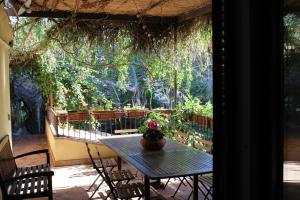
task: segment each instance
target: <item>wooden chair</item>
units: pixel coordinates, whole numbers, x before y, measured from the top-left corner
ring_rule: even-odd
[[[27,153],[20,155],[14,157],[13,155],[8,136],[5,136],[0,142],[0,182],[3,199],[8,200],[26,199],[31,198],[44,197],[48,197],[49,199],[53,199],[52,184],[52,176],[54,175],[54,171],[50,171],[50,159],[49,155],[48,150],[40,150]],[[15,160],[23,157],[44,153],[46,154],[47,163],[40,165],[35,165],[27,167],[18,167]]]
[[[199,183],[203,186],[204,190],[202,190],[199,186],[198,188],[204,196],[204,200],[209,200],[209,197],[213,198],[213,174],[205,174],[207,175],[200,176],[198,177],[199,181]],[[192,194],[192,192],[191,192],[188,198],[189,200]]]
[[[133,174],[132,174],[130,170],[113,171],[112,168],[113,168],[118,165],[116,164],[111,165],[111,161],[108,160],[110,159],[104,159],[100,160],[100,159],[96,161],[93,157],[89,148],[88,143],[86,143],[88,154],[92,163],[94,170],[95,168],[98,173],[98,176],[89,189],[95,184],[97,180],[101,177],[102,179],[101,183],[98,185],[96,189],[93,193],[90,198],[91,199],[105,180],[104,176],[102,175],[102,171],[107,171],[107,168],[110,168],[110,172],[109,170],[108,175],[111,180],[111,181],[116,182],[116,184],[120,183],[120,182],[124,181],[127,183],[131,180],[135,178]],[[96,152],[99,154],[99,151]],[[104,162],[104,166],[103,164]],[[104,167],[105,165],[105,169]]]
[[[189,144],[189,135],[185,133],[181,132],[178,132],[175,136],[177,142],[187,145]],[[178,178],[180,182],[177,188],[172,196],[174,198],[176,195],[178,191],[181,186],[181,185],[185,185],[186,186],[185,182],[187,182],[188,181],[186,177],[178,177],[173,179],[177,179]],[[166,183],[165,182],[164,189],[165,189],[169,182],[170,182],[171,178],[169,178]]]
[[[212,154],[213,150],[213,142],[211,141],[200,139],[198,139],[193,145],[193,147],[201,150],[207,153]]]
[[[97,151],[100,162],[102,165],[103,171],[97,170],[99,174],[101,174],[106,183],[109,187],[110,191],[105,199],[107,199],[111,194],[113,200],[121,199],[122,200],[126,200],[130,199],[135,198],[141,199],[144,195],[144,185],[141,183],[128,183],[128,182],[124,184],[122,182],[118,182],[116,185],[111,177],[110,173],[108,172],[107,171],[102,158],[101,157],[99,151],[98,153]]]
[[[185,133],[181,132],[178,132],[175,136],[177,142],[187,145],[189,144],[189,135]]]
[[[204,196],[204,200],[209,200],[209,197],[213,198],[213,175],[212,173],[210,174],[202,174],[198,176],[199,181],[198,182],[200,183],[198,187],[198,188],[203,195]],[[177,192],[181,186],[184,181],[186,182],[186,185],[191,186],[189,187],[193,188],[193,186],[191,183],[193,179],[192,177],[185,177],[184,180],[181,180],[181,184],[178,186],[176,191],[172,197],[174,198]],[[193,190],[189,195],[188,200],[192,196]],[[203,188],[200,187],[201,184]]]
[[[116,166],[117,168],[117,163],[115,159],[113,158],[108,158],[103,160],[105,164],[109,169],[110,167],[110,171],[112,171]],[[90,191],[92,187],[96,184],[97,180],[101,177],[99,174],[92,184],[87,190],[88,191]],[[102,171],[102,168],[100,164],[98,163],[101,161],[94,160],[95,164],[95,166],[93,165],[94,169],[96,167],[101,169]],[[88,143],[86,141],[86,145],[88,153],[88,154],[91,160],[92,160],[92,156],[89,149]],[[95,190],[91,196],[90,198],[92,198],[96,192],[98,190]],[[97,188],[99,188],[102,184],[104,181],[103,179],[102,181]]]
[[[213,144],[211,141],[200,139],[198,139],[193,145],[193,147],[201,150],[207,153],[212,153],[213,149]],[[199,189],[204,196],[208,195],[212,192],[209,191],[213,188],[206,185],[211,185],[212,185],[212,177],[211,180],[211,184],[208,183],[206,179],[209,179],[205,175],[203,179],[202,176],[199,176],[199,180],[203,180],[202,179],[208,184],[204,185],[202,184],[206,190],[208,192],[203,191],[200,187]],[[182,185],[190,185],[189,180],[192,178],[190,177],[179,177],[180,182],[173,195],[172,196],[174,198]],[[186,144],[190,143],[189,142],[189,138],[187,134],[182,133],[178,133],[176,136],[176,140],[181,143]],[[165,185],[165,187],[166,187],[170,180],[169,178]],[[205,186],[207,186],[208,189],[205,188]],[[205,198],[208,199],[208,196]],[[201,183],[204,181],[200,182]]]

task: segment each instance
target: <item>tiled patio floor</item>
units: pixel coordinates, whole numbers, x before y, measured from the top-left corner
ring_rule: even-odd
[[[77,165],[75,166],[69,166],[53,168],[55,175],[53,179],[54,199],[59,200],[87,200],[91,192],[86,192],[86,189],[89,187],[96,177],[96,171],[89,165]],[[300,193],[300,162],[286,162],[284,165],[284,186],[285,184],[284,200],[294,200],[299,199]],[[47,143],[44,135],[23,135],[14,137],[13,142],[13,146],[14,154],[17,155],[25,152],[47,148]],[[189,187],[183,186],[175,198],[171,198],[178,184],[178,180],[172,180],[172,181],[165,190],[158,190],[159,193],[163,195],[167,199],[182,200],[186,200],[191,190]],[[44,162],[45,158],[43,155],[33,156],[29,158],[17,160],[18,166],[30,165],[33,163],[39,163]],[[101,199],[98,194],[102,192],[105,194],[105,192],[108,188],[103,184],[98,193],[96,194],[94,199]],[[142,176],[138,174],[137,180],[142,181]],[[130,166],[125,164],[125,168]],[[132,171],[137,172],[133,168]],[[164,184],[165,180],[162,181]]]
[[[93,169],[91,165],[75,165],[71,166],[58,167],[52,168],[55,174],[53,178],[54,199],[61,200],[86,200],[92,192],[85,192],[95,179],[97,175],[96,171]],[[14,154],[17,155],[26,152],[40,149],[47,148],[47,144],[46,139],[44,135],[24,135],[20,136],[14,137],[13,142],[13,146]],[[173,194],[179,183],[179,180],[172,180],[168,185],[165,190],[161,189],[157,191],[167,199],[184,200],[188,199],[191,189],[189,186],[182,186],[175,198],[171,197]],[[32,165],[34,163],[40,163],[45,161],[45,157],[40,155],[29,158],[20,160],[16,163],[20,166],[28,165]],[[101,193],[105,195],[108,188],[104,183],[93,199],[101,199],[100,196]],[[124,163],[123,168],[130,168],[132,172],[137,173],[136,181],[142,181],[142,175],[134,169],[128,165]],[[201,195],[199,199],[204,199]],[[161,181],[165,183],[166,179]]]

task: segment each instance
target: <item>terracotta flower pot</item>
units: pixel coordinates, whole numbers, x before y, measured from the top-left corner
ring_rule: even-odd
[[[147,116],[147,114],[145,110],[125,110],[125,116],[126,118],[135,119],[139,119],[146,118]]]
[[[150,150],[154,151],[157,150],[161,150],[164,146],[166,142],[167,141],[163,138],[159,140],[149,140],[142,138],[140,141],[140,143],[143,147],[145,150]]]
[[[94,110],[96,111],[93,111],[94,118],[97,120],[114,120],[115,118],[115,112],[113,111],[102,110],[100,111]]]
[[[68,121],[76,121],[80,122],[88,120],[89,116],[89,112],[87,111],[69,111],[68,114]]]

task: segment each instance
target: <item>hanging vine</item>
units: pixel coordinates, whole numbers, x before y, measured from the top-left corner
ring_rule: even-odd
[[[192,89],[192,81],[197,82],[199,77],[197,74],[206,74],[205,68],[211,67],[210,59],[203,56],[211,57],[211,26],[209,17],[192,20],[184,25],[168,24],[143,24],[142,17],[138,23],[126,22],[108,22],[103,19],[95,20],[82,20],[73,16],[67,19],[24,19],[20,20],[16,29],[13,49],[11,53],[11,63],[14,68],[28,68],[37,78],[47,99],[49,93],[53,93],[58,107],[69,110],[82,109],[87,105],[96,106],[104,102],[113,101],[114,105],[126,105],[131,98],[139,98],[136,103],[156,107],[161,105],[157,100],[169,95],[174,80],[170,74],[174,67],[179,68],[176,75],[179,89],[183,95],[188,95]],[[178,50],[175,55],[171,47],[175,29],[176,29]],[[133,85],[131,75],[134,71],[140,83]],[[171,56],[176,56],[178,60],[178,66],[173,66]],[[196,72],[192,72],[196,67],[200,69]],[[184,77],[186,73],[189,77]]]

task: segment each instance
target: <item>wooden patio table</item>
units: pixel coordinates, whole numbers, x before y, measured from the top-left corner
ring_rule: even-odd
[[[167,138],[166,144],[162,150],[156,151],[152,151],[144,150],[140,143],[141,135],[137,134],[124,136],[113,136],[109,138],[100,139],[100,142],[107,146],[117,153],[120,157],[132,165],[137,169],[144,174],[145,194],[145,199],[150,200],[150,179],[158,180],[159,179],[176,177],[193,176],[193,199],[198,200],[198,174],[212,173],[212,155],[203,152],[193,148],[173,141]]]

